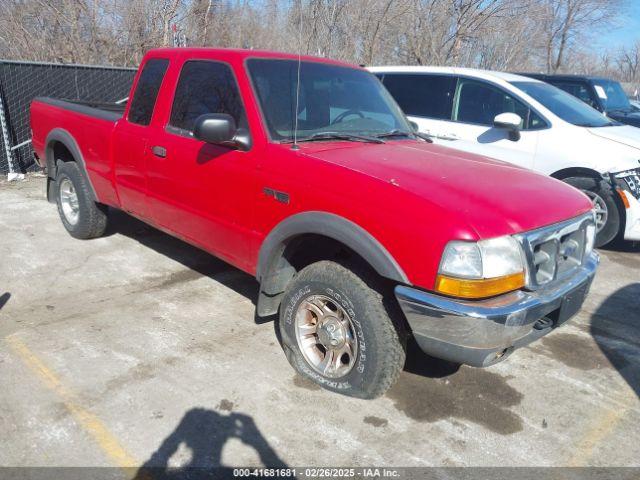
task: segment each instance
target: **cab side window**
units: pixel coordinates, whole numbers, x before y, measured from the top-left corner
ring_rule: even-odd
[[[150,123],[159,91],[167,69],[169,64],[168,59],[150,59],[145,64],[139,78],[133,97],[128,115],[128,119],[130,122],[146,126]]]
[[[456,83],[455,77],[446,75],[424,74],[384,74],[383,83],[395,99],[406,115],[445,120],[451,120],[452,106]]]
[[[247,123],[238,88],[230,67],[222,63],[204,60],[187,61],[182,69],[176,90],[169,123],[171,127],[190,133],[193,131],[197,117],[204,114],[215,113],[223,113],[231,115],[239,127],[246,127]]]
[[[523,119],[521,127],[523,130],[541,128],[545,126],[544,120],[536,114],[520,101],[501,89],[488,83],[469,79],[461,78],[458,84],[458,88],[454,111],[454,121],[480,125],[492,126],[495,116],[504,113],[515,113]]]

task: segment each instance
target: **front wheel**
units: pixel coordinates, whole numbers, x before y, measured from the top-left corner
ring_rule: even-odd
[[[614,189],[605,181],[586,177],[570,177],[562,181],[579,189],[591,199],[596,215],[596,235],[595,246],[600,247],[609,243],[617,237],[623,225],[620,210],[617,203]]]
[[[284,350],[289,361],[298,373],[326,389],[349,396],[368,399],[381,396],[396,380],[405,362],[405,341],[400,328],[395,325],[380,293],[369,286],[363,278],[366,274],[359,275],[335,262],[321,261],[304,268],[289,285],[285,293],[280,311],[279,326]]]

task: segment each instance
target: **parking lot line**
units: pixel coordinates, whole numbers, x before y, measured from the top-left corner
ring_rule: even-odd
[[[581,467],[588,466],[588,462],[592,456],[595,449],[614,431],[629,409],[628,401],[624,401],[629,398],[626,391],[622,391],[621,395],[625,405],[615,409],[607,409],[600,412],[592,426],[586,433],[576,447],[575,452],[569,462],[569,466],[574,467]]]
[[[39,378],[44,384],[60,398],[66,408],[84,430],[92,436],[100,448],[114,465],[124,468],[140,465],[121,445],[117,439],[97,416],[88,410],[82,407],[75,394],[64,385],[53,371],[48,368],[15,334],[5,338],[6,342],[21,359]]]

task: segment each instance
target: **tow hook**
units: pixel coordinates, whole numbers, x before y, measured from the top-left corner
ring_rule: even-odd
[[[535,323],[533,328],[537,330],[542,330],[553,327],[554,321],[547,317],[544,317],[540,319]]]

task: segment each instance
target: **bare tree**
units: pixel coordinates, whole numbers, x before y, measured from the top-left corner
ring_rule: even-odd
[[[638,78],[639,47],[627,47],[615,55],[602,55],[587,48],[587,40],[624,14],[624,0],[259,0],[2,0],[0,4],[0,57],[22,59],[124,65],[137,65],[148,49],[172,44],[172,27],[175,23],[186,35],[189,44],[222,47],[257,48],[305,53],[338,58],[356,63],[383,64],[453,65],[505,70],[596,72],[626,79]]]
[[[545,43],[546,68],[548,73],[555,73],[562,69],[569,51],[576,46],[576,42],[584,38],[589,34],[593,34],[611,24],[620,10],[621,4],[620,0],[543,0],[544,4],[545,14],[542,20]]]
[[[623,80],[630,81],[636,81],[640,79],[639,75],[640,73],[640,40],[630,47],[623,47],[615,60],[621,76]]]

